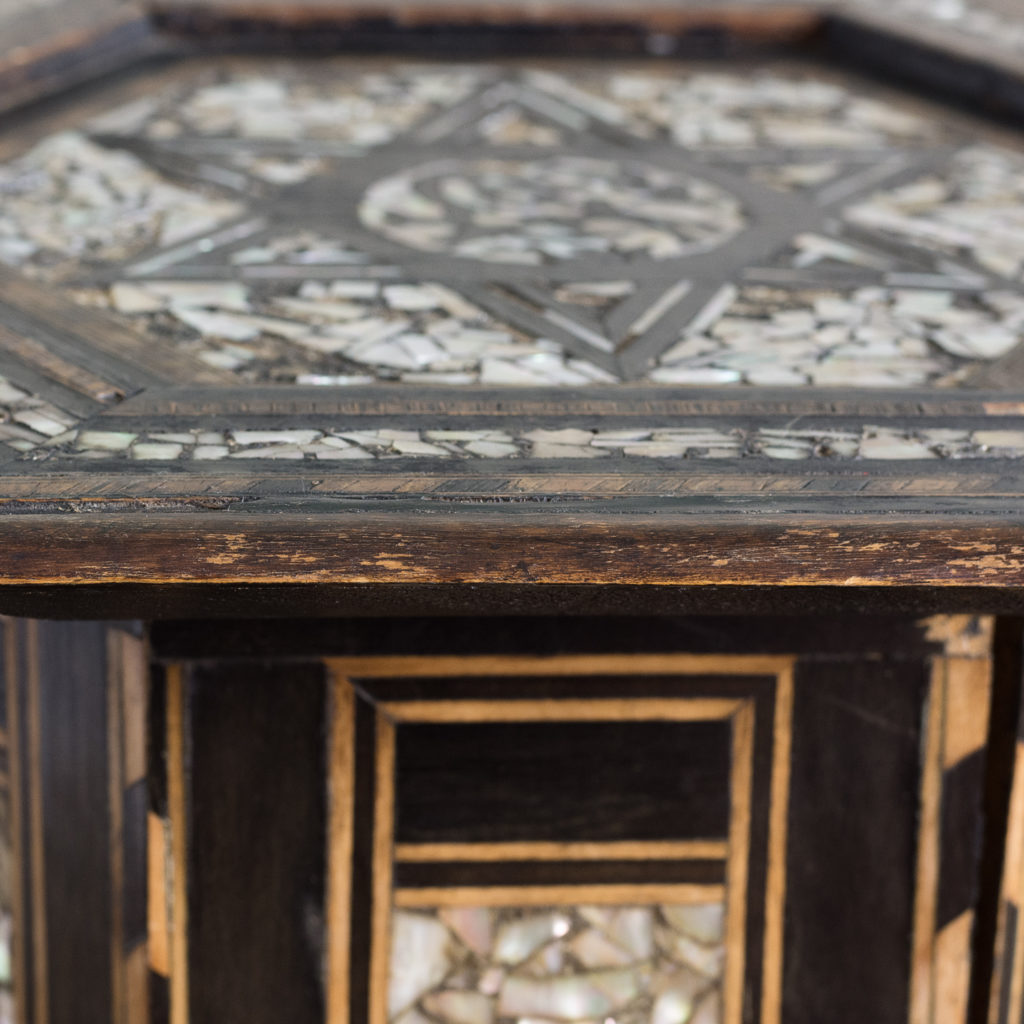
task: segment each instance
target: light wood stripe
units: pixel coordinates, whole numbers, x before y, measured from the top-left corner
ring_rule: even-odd
[[[126,633],[120,633],[120,651],[122,663],[123,694],[122,698],[124,739],[124,784],[127,788],[145,779],[147,770],[146,749],[146,732],[149,670],[147,645],[144,640]]]
[[[171,939],[170,960],[170,1024],[189,1024],[188,946],[187,825],[187,811],[185,781],[185,689],[182,667],[172,666],[167,669],[167,779],[171,842],[171,880],[172,900],[170,910]]]
[[[995,624],[994,617],[963,614],[933,616],[924,621],[926,639],[942,643],[945,657],[972,657],[988,660],[991,656]]]
[[[393,723],[379,714],[376,721],[376,780],[373,827],[373,885],[371,941],[370,1007],[369,1024],[388,1024],[387,998],[390,966],[393,853],[395,762],[395,733]]]
[[[699,904],[720,902],[725,899],[726,887],[719,885],[676,884],[672,885],[625,885],[508,887],[479,887],[400,889],[394,893],[394,903],[398,908],[466,907],[573,906],[585,904],[620,905],[680,904]]]
[[[774,715],[770,818],[766,890],[764,965],[761,1016],[762,1024],[782,1024],[782,1002],[788,823],[795,665],[791,664],[777,679]]]
[[[153,811],[147,815],[147,930],[148,964],[150,970],[164,978],[169,978],[171,973],[169,939],[167,849],[167,835],[163,819]]]
[[[945,658],[947,665],[943,762],[946,769],[953,768],[963,759],[983,749],[987,743],[991,686],[991,663],[988,659],[961,657]]]
[[[947,662],[945,658],[933,658],[926,712],[924,746],[921,779],[915,901],[914,905],[909,1016],[909,1024],[933,1024],[935,934],[939,876],[941,798],[944,736],[944,705]]]
[[[328,877],[328,951],[327,1024],[348,1024],[350,1013],[351,876],[354,839],[354,775],[355,765],[354,742],[355,695],[351,685],[345,678],[333,678],[331,688],[331,703],[329,717],[331,731],[330,750]]]
[[[727,864],[726,953],[723,998],[723,1024],[742,1024],[745,987],[747,894],[750,846],[750,821],[752,808],[753,752],[755,714],[753,702],[746,702],[733,717],[733,747],[730,789],[731,814],[730,821],[729,854]]]
[[[694,841],[563,842],[451,843],[425,844],[398,844],[395,848],[395,861],[411,863],[434,862],[574,861],[623,860],[714,860],[725,859],[728,847],[726,840],[692,840]]]
[[[1024,886],[1020,875],[1024,872],[1024,742],[1018,741],[1015,748],[1014,766],[1011,793],[1009,820],[1005,851],[1006,870],[1003,887],[1003,895],[1006,900],[1018,906],[1024,905]],[[1016,870],[1019,865],[1020,871]]]
[[[967,1024],[968,1004],[972,959],[971,938],[974,919],[974,911],[966,911],[945,927],[936,937],[935,991],[933,1024]]]
[[[753,675],[776,676],[792,663],[790,656],[692,654],[624,655],[565,655],[545,657],[511,655],[453,656],[375,656],[327,659],[337,674],[353,678],[409,678],[439,676],[451,677],[482,676],[551,675],[555,676],[640,674],[645,675]]]
[[[743,705],[742,701],[727,699],[575,699],[553,700],[457,700],[390,702],[378,705],[379,711],[398,723],[418,722],[447,723],[565,721],[703,721],[728,719]]]
[[[1007,1017],[998,1024],[1009,1022],[1016,1024],[1024,1018],[1024,908],[1017,898],[1010,898],[1018,912],[1012,962],[1001,964],[1002,971],[1010,971],[1010,987]],[[1013,844],[1007,852],[1005,872],[1009,881],[1007,888],[1017,897],[1024,892],[1024,844],[1022,840],[1021,831],[1024,821],[1013,821]],[[1024,818],[1024,744],[1018,742],[1012,808]],[[999,989],[995,990],[993,1001],[993,1019],[997,1019]],[[1004,939],[1004,951],[1008,940]]]

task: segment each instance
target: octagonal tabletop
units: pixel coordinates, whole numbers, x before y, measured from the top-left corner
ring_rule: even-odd
[[[0,139],[0,520],[7,540],[0,575],[7,582],[523,582],[1021,585],[1024,387],[1024,139],[1011,129],[810,59],[771,52],[731,60],[535,59],[439,60],[380,57],[199,57],[139,71],[22,116]]]

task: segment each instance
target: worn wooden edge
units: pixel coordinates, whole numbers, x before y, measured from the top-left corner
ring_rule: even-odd
[[[825,52],[857,69],[885,79],[898,86],[918,89],[934,100],[957,103],[976,114],[994,116],[1018,128],[1024,109],[1024,63],[1012,49],[1003,50],[991,40],[979,39],[959,30],[955,21],[945,24],[923,18],[913,19],[892,11],[867,11],[852,7],[837,9],[823,19],[822,37]],[[978,382],[985,386],[990,379],[982,376]]]
[[[797,523],[776,516],[633,514],[597,516],[546,509],[513,513],[460,510],[460,514],[361,513],[312,515],[178,514],[10,517],[0,521],[0,586],[32,584],[144,583],[491,584],[628,584],[645,586],[910,586],[943,588],[1024,586],[1024,516],[995,521],[979,516],[859,517],[857,521],[803,518]]]
[[[141,2],[126,4],[108,16],[96,19],[95,14],[87,19],[72,1],[59,8],[61,31],[18,46],[16,32],[30,30],[32,26],[12,26],[9,20],[0,25],[5,44],[0,53],[0,113],[6,114],[60,92],[126,69],[164,51],[166,46],[156,31],[151,17]]]
[[[0,56],[0,112],[8,112],[82,83],[127,69],[153,56],[224,50],[262,52],[269,46],[300,53],[311,49],[345,51],[445,47],[446,39],[437,30],[456,31],[448,42],[460,46],[476,32],[485,48],[577,53],[589,48],[642,51],[675,52],[671,39],[697,38],[699,52],[714,53],[713,38],[797,48],[823,40],[822,57],[841,60],[972,105],[973,109],[1012,115],[1024,111],[1024,71],[1015,55],[943,24],[890,11],[866,11],[843,0],[779,0],[770,4],[738,0],[717,4],[707,0],[648,0],[632,6],[593,6],[577,0],[513,0],[497,3],[486,0],[360,0],[344,4],[334,0],[227,0],[213,8],[196,0],[138,0],[98,23],[83,18],[74,3],[65,3],[67,30],[29,45],[15,46]]]
[[[578,52],[591,48],[646,52],[716,54],[714,40],[800,48],[811,42],[823,42],[818,57],[839,59],[910,86],[927,89],[947,99],[971,104],[973,110],[1005,116],[1024,112],[1024,72],[1015,53],[959,30],[957,22],[943,23],[890,10],[867,10],[847,0],[780,0],[774,3],[728,2],[716,4],[707,0],[649,0],[633,5],[589,5],[579,0],[508,0],[498,3],[481,0],[364,0],[342,4],[335,0],[224,0],[214,8],[197,0],[153,0],[149,7],[155,25],[170,37],[181,37],[204,47],[324,49],[415,49],[419,32],[429,50],[477,42],[482,48]],[[576,30],[544,35],[550,29]]]
[[[448,26],[523,28],[531,26],[574,25],[582,27],[609,25],[638,27],[648,31],[681,33],[717,29],[741,38],[786,43],[801,41],[820,26],[822,13],[832,5],[825,0],[799,2],[714,4],[704,0],[694,3],[651,0],[627,6],[594,5],[571,0],[510,0],[498,3],[481,0],[425,0],[397,3],[386,0],[363,0],[343,4],[311,0],[289,3],[280,1],[232,0],[213,7],[205,3],[157,0],[148,7],[157,25],[170,32],[207,39],[221,35],[237,35],[257,29],[287,31],[329,27],[342,33],[372,26],[382,37],[389,31]]]
[[[0,349],[18,357],[59,383],[95,392],[96,401],[109,401],[149,386],[170,382],[189,381],[198,386],[234,381],[232,374],[208,366],[184,353],[153,344],[152,339],[109,312],[79,304],[52,287],[32,281],[14,270],[0,267],[0,305],[9,323],[15,323],[0,338]],[[55,340],[48,346],[42,345],[31,336],[40,329]],[[76,368],[79,376],[87,374],[85,384],[73,376]],[[55,349],[59,343],[65,351],[63,360]],[[90,351],[96,370],[88,365]],[[72,361],[85,365],[71,366]]]

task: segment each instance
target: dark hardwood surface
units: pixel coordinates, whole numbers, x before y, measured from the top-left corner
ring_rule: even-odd
[[[187,734],[190,752],[188,804],[189,856],[189,1021],[210,1024],[238,1017],[253,1022],[323,1020],[320,965],[324,941],[323,929],[326,748],[323,669],[317,665],[287,668],[220,665],[196,667],[187,680]]]
[[[158,517],[109,514],[79,517],[44,515],[4,520],[0,534],[4,547],[3,582],[8,584],[161,583],[574,584],[845,586],[1018,587],[1024,584],[1024,521],[1011,510],[1001,522],[955,515],[940,523],[930,516],[865,517],[846,523],[827,518],[708,514],[640,513],[610,515],[526,510],[507,514],[499,507],[490,511],[464,510],[419,514],[367,512],[299,515],[287,512],[258,518],[211,513],[168,514]]]
[[[913,814],[919,765],[920,711],[927,689],[927,673],[923,664],[838,664],[820,664],[807,671],[809,685],[798,686],[794,715],[793,777],[790,798],[792,832],[802,840],[791,844],[787,865],[787,962],[785,1020],[807,1024],[827,1018],[845,1024],[867,1019],[894,1024],[905,1022],[910,968],[905,937],[911,927],[915,837]],[[843,1000],[833,1001],[819,978],[847,979]],[[848,903],[851,891],[871,913],[854,914]]]

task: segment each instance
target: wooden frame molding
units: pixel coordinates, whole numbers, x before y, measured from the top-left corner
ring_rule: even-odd
[[[749,699],[677,698],[472,699],[386,700],[375,703],[375,775],[369,1024],[385,1024],[392,907],[551,905],[586,902],[599,903],[701,902],[725,898],[727,949],[724,1001],[725,1024],[741,1024],[744,1008],[747,890],[753,769],[754,703]],[[445,723],[567,721],[716,721],[732,723],[729,839],[685,842],[396,844],[393,837],[396,728],[413,723]],[[649,675],[770,677],[775,684],[765,920],[761,1024],[781,1024],[781,1001],[786,839],[794,664],[791,656],[644,655],[570,656],[551,657],[380,657],[328,659],[335,695],[361,692],[359,679],[416,678]],[[505,859],[587,861],[605,857],[620,859],[725,859],[726,885],[703,884],[431,887],[392,890],[393,863],[496,862]],[[330,794],[331,872],[328,903],[328,1024],[349,1024],[347,879],[335,877],[351,857],[352,804],[338,796],[353,792],[354,709],[346,697],[335,700],[331,720],[331,775],[339,787]]]
[[[469,861],[474,862],[498,862],[508,860],[562,861],[680,859],[726,859],[729,843],[716,840],[694,840],[673,842],[550,842],[463,843],[437,844],[416,843],[396,844],[394,851],[395,861],[408,863]]]
[[[952,852],[944,843],[949,841],[944,802],[949,776],[984,753],[988,738],[993,666],[990,647],[984,642],[992,638],[992,621],[980,620],[981,629],[974,633],[962,617],[939,617],[929,621],[930,636],[943,641],[947,653],[932,658],[925,713],[920,785],[917,862],[908,1018],[909,1024],[967,1024],[971,979],[972,935],[975,919],[974,909],[966,909],[946,923],[939,918],[945,858]],[[957,843],[969,842],[968,836],[957,836]]]
[[[186,692],[183,669],[179,666],[170,666],[167,671],[166,687],[167,697],[167,784],[171,858],[170,890],[172,894],[170,909],[170,1024],[189,1024],[188,920],[187,835],[187,813],[185,768],[185,710]]]

